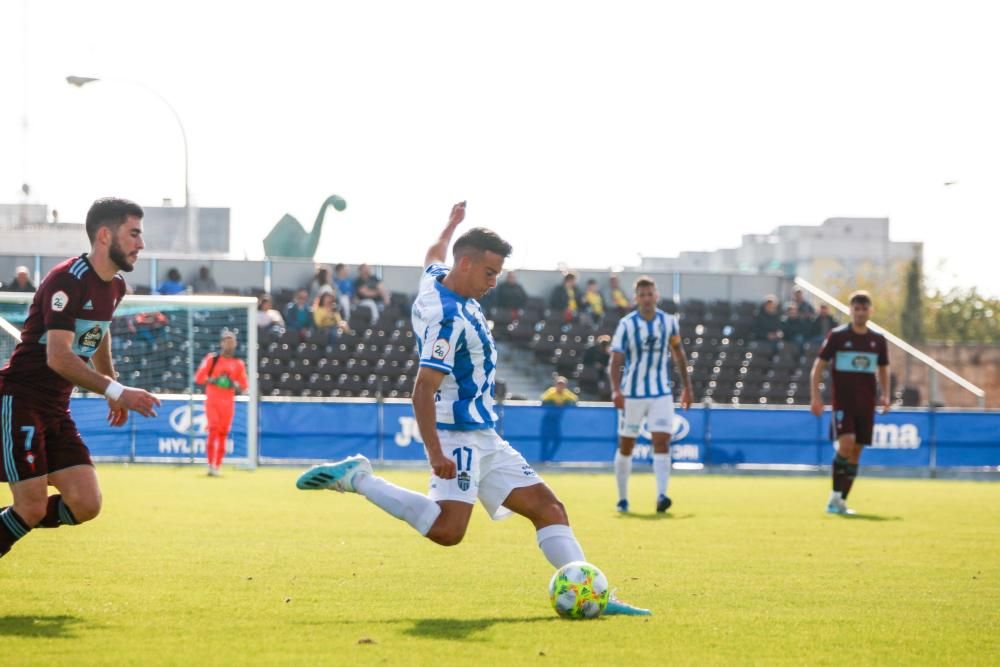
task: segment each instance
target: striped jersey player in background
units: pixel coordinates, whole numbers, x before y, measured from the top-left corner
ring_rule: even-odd
[[[495,521],[517,512],[534,523],[538,546],[554,568],[586,558],[571,528],[564,506],[519,452],[499,436],[495,428],[498,417],[493,409],[497,356],[497,348],[478,300],[494,287],[512,247],[491,230],[475,227],[456,239],[453,248],[454,262],[450,268],[443,263],[454,232],[465,216],[465,202],[454,205],[447,225],[427,253],[412,316],[420,361],[412,398],[414,413],[432,472],[427,496],[399,487],[375,475],[368,459],[359,454],[335,463],[316,466],[300,476],[297,485],[301,490],[329,489],[359,493],[384,511],[408,523],[420,534],[441,545],[452,546],[462,542],[477,498]],[[604,613],[642,615],[649,613],[612,598]]]
[[[89,454],[70,413],[70,396],[74,385],[105,396],[109,404],[108,423],[115,428],[125,425],[130,410],[152,417],[160,400],[146,391],[118,384],[112,362],[110,322],[127,289],[120,271],[130,272],[144,246],[142,238],[142,209],[132,201],[107,197],[96,201],[89,210],[85,226],[91,245],[90,252],[65,260],[48,273],[35,294],[19,342],[8,364],[0,372],[0,480],[10,484],[14,505],[0,509],[0,557],[35,527],[51,528],[90,521],[100,513],[102,499],[98,479]],[[49,485],[56,487],[58,494],[48,495]]]
[[[612,341],[612,353],[609,371],[614,405],[619,409],[619,447],[615,454],[614,465],[619,497],[617,508],[621,513],[629,511],[628,483],[632,467],[632,452],[644,419],[651,434],[653,446],[653,468],[656,485],[656,512],[664,513],[673,503],[667,494],[671,461],[669,448],[674,426],[674,407],[670,382],[670,357],[674,357],[682,382],[681,407],[686,409],[690,406],[692,391],[677,318],[656,307],[659,297],[654,280],[642,276],[635,283],[636,310],[620,319]]]

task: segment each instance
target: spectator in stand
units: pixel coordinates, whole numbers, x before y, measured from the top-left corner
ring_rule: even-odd
[[[838,326],[838,321],[833,317],[827,304],[820,304],[817,316],[811,323],[811,342],[822,343],[825,339],[829,331]]]
[[[768,294],[754,319],[752,329],[752,339],[759,341],[768,341],[773,344],[772,352],[777,352],[782,337],[781,322],[781,317],[779,313],[777,296]]]
[[[36,288],[31,281],[29,271],[26,266],[17,266],[14,279],[10,283],[3,285],[3,291],[28,293],[35,292]]]
[[[355,293],[356,306],[369,308],[372,314],[372,321],[377,320],[382,308],[389,302],[389,295],[382,284],[380,279],[373,275],[368,264],[361,264],[358,269],[358,273],[355,283]]]
[[[812,304],[805,300],[803,290],[801,289],[795,289],[793,292],[793,302],[797,308],[800,317],[810,320],[816,316],[816,311]]]
[[[308,290],[305,288],[301,288],[296,291],[292,301],[285,306],[284,320],[287,331],[297,331],[301,334],[311,329],[314,323],[314,319],[312,310],[308,302]]]
[[[177,268],[169,268],[166,280],[162,281],[157,288],[156,293],[160,295],[173,295],[187,292],[187,286],[183,283],[181,275]]]
[[[808,319],[801,316],[797,306],[794,301],[786,305],[785,315],[782,319],[781,325],[782,339],[786,343],[792,343],[796,345],[800,353],[801,351],[801,346],[808,341],[812,333],[812,322]]]
[[[605,310],[605,304],[603,296],[599,289],[598,281],[595,279],[589,279],[586,284],[586,289],[582,297],[582,312],[587,313],[591,318],[595,326],[599,325],[604,316]]]
[[[564,322],[573,322],[578,315],[581,296],[577,288],[577,277],[575,273],[570,272],[565,274],[562,284],[554,288],[550,297],[549,306],[553,314],[560,314]]]
[[[556,376],[554,385],[545,390],[541,396],[541,402],[546,405],[554,405],[559,406],[574,405],[578,402],[578,397],[573,391],[568,388],[568,382],[566,378],[562,376]]]
[[[347,323],[339,314],[335,294],[330,292],[323,292],[312,307],[313,319],[317,332],[321,337],[325,336],[329,343],[334,343],[340,332],[347,328]]]
[[[315,301],[322,292],[333,292],[334,288],[330,281],[330,273],[328,268],[324,266],[319,266],[315,274],[308,287],[310,300]]]
[[[511,271],[506,274],[504,282],[499,285],[495,288],[495,307],[509,310],[513,319],[517,319],[527,304],[528,296],[524,288],[518,281],[514,271]]]
[[[620,286],[619,279],[617,275],[612,274],[609,278],[610,310],[616,313],[620,318],[632,310],[632,301]]]
[[[198,276],[192,281],[191,286],[193,293],[198,294],[217,294],[219,291],[216,283],[210,272],[209,266],[203,266],[199,267]]]
[[[346,319],[350,317],[355,280],[349,276],[348,267],[342,263],[338,263],[334,268],[334,279],[335,287],[339,295],[338,300],[342,316]]]
[[[585,351],[582,359],[582,363],[585,368],[595,368],[599,377],[603,377],[607,374],[607,370],[610,362],[610,354],[611,336],[607,335],[601,335],[596,338],[595,344],[588,347]]]
[[[285,328],[285,323],[281,314],[273,308],[272,297],[268,294],[262,294],[259,298],[257,317],[257,325],[259,330],[263,333],[270,333],[279,335],[283,333]]]

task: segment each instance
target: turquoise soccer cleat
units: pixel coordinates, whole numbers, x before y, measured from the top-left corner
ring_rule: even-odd
[[[321,464],[314,466],[299,477],[296,483],[297,488],[301,490],[335,490],[339,492],[357,492],[353,484],[355,477],[359,474],[373,474],[373,469],[368,459],[362,455],[358,454],[333,463]]]
[[[613,591],[603,612],[603,615],[616,615],[639,616],[650,616],[653,614],[651,610],[637,607],[624,602],[617,598]]]

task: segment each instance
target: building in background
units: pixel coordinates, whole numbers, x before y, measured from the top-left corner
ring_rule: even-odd
[[[922,242],[898,242],[889,240],[889,218],[829,218],[819,226],[796,225],[780,226],[769,234],[746,234],[739,247],[699,252],[683,252],[673,258],[642,257],[639,271],[717,272],[782,273],[787,276],[798,276],[818,285],[842,284],[860,275],[876,278],[898,278],[914,258],[922,263]]]
[[[194,208],[193,213],[195,248],[190,248],[185,232],[186,212],[184,206],[172,206],[166,201],[164,206],[144,206],[144,237],[148,248],[153,248],[160,254],[209,256],[214,255],[228,255],[230,248],[230,209],[213,207]],[[51,222],[48,205],[43,204],[0,204],[0,248],[30,250],[32,254],[71,255],[80,252],[84,221],[68,222]]]

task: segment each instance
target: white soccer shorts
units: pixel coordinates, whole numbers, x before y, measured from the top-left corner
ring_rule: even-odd
[[[492,429],[468,431],[437,431],[444,455],[456,462],[456,477],[446,480],[432,474],[428,496],[435,501],[457,501],[474,504],[478,498],[493,519],[498,520],[505,518],[512,512],[501,505],[513,490],[544,482],[522,456]]]
[[[666,395],[653,398],[626,398],[624,411],[619,410],[619,436],[634,438],[639,436],[643,420],[646,420],[648,432],[673,434],[674,420],[674,403],[671,395]]]

